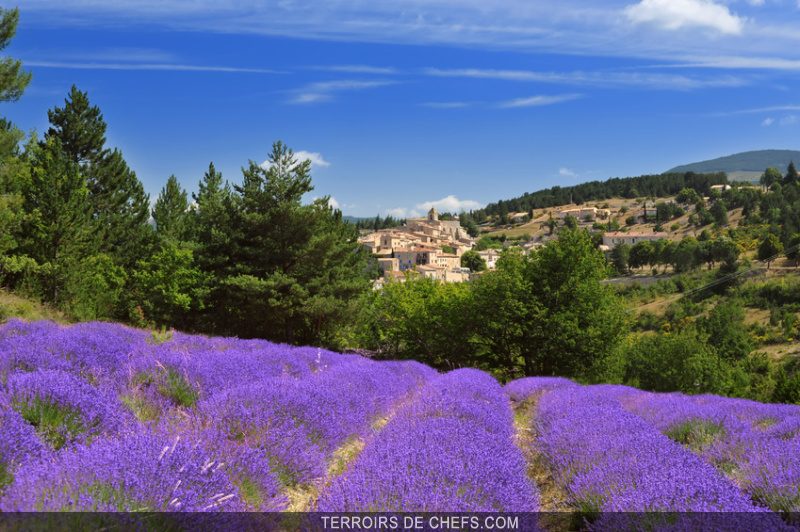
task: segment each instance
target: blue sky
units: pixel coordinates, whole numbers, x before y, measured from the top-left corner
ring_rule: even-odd
[[[73,83],[100,107],[108,124],[108,144],[119,148],[154,200],[172,173],[190,193],[212,161],[230,182],[239,182],[247,160],[265,161],[274,141],[280,140],[311,161],[315,196],[329,195],[345,214],[414,216],[436,206],[440,211],[469,209],[551,186],[662,172],[674,166],[755,149],[800,149],[800,0],[562,0],[556,3],[533,0],[272,1],[268,0],[23,0],[17,36],[3,54],[21,59],[35,77],[20,102],[0,104],[0,112],[25,130],[47,131],[47,110],[62,105]]]

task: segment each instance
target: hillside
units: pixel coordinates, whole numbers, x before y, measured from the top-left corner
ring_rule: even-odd
[[[523,378],[502,386],[486,372],[468,368],[442,373],[413,361],[379,361],[317,349],[227,338],[211,338],[181,334],[158,335],[113,324],[89,323],[66,327],[49,322],[25,323],[14,319],[0,327],[0,507],[0,511],[166,512],[158,515],[126,514],[126,529],[136,521],[144,530],[185,529],[187,512],[493,512],[479,517],[486,525],[510,518],[532,520],[509,527],[485,526],[479,529],[561,530],[550,516],[531,513],[557,510],[580,527],[585,517],[594,522],[593,530],[639,529],[654,518],[619,511],[738,512],[705,519],[703,530],[731,530],[722,521],[731,518],[748,530],[778,530],[798,510],[800,406],[767,404],[707,395],[655,394],[623,386],[584,386],[560,377]],[[18,514],[10,529],[35,528],[36,514]],[[101,518],[107,528],[109,516],[82,514],[81,529],[94,529]],[[265,516],[233,515],[245,525]],[[408,524],[365,528],[413,530]],[[224,528],[197,521],[189,529]],[[315,529],[293,522],[280,529]],[[318,513],[290,519],[319,520]],[[719,454],[726,449],[745,449],[734,453]],[[694,529],[690,513],[685,528]]]
[[[789,162],[793,160],[800,162],[800,151],[790,150],[759,150],[739,153],[713,159],[674,167],[664,173],[682,173],[691,171],[696,173],[719,172],[726,172],[731,180],[745,180],[752,181],[757,180],[767,167],[773,167],[785,173],[788,167]]]

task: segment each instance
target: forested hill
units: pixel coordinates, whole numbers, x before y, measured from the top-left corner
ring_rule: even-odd
[[[702,194],[708,194],[711,185],[728,183],[727,175],[721,172],[702,174],[691,172],[682,172],[622,178],[612,178],[605,181],[593,181],[569,187],[554,187],[531,193],[526,193],[520,197],[489,204],[485,209],[476,212],[476,218],[481,218],[481,214],[489,215],[516,212],[527,212],[533,209],[542,209],[570,203],[581,204],[591,201],[599,201],[617,197],[631,198],[642,197],[663,197],[676,194],[686,187],[695,189]]]
[[[776,168],[785,174],[789,163],[793,160],[800,165],[800,151],[790,150],[759,150],[757,151],[749,151],[705,161],[678,166],[667,171],[670,173],[691,171],[699,173],[706,172],[725,172],[729,174],[736,172],[754,172],[763,173],[768,166]]]

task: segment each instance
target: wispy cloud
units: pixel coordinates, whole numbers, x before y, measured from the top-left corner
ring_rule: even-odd
[[[160,71],[187,71],[210,72],[248,73],[271,74],[281,74],[286,72],[267,69],[215,66],[186,65],[174,64],[156,64],[122,63],[79,62],[53,61],[26,61],[24,63],[26,67],[77,69],[106,70],[137,70]]]
[[[769,118],[764,119],[761,124],[763,126],[769,126],[773,124],[775,119],[767,117]]]
[[[425,107],[441,109],[447,109],[464,108],[473,106],[477,103],[473,102],[427,102],[420,105]]]
[[[577,177],[578,174],[577,174],[573,171],[567,168],[563,167],[559,169],[559,175],[567,177]]]
[[[380,87],[397,83],[393,81],[369,81],[347,80],[340,80],[338,81],[318,82],[310,84],[294,91],[294,97],[288,102],[296,104],[307,104],[331,101],[336,93],[351,91],[356,91]]]
[[[582,98],[583,96],[579,94],[564,94],[566,95],[550,96],[545,96],[541,95],[532,97],[515,99],[510,101],[499,104],[498,107],[503,108],[509,108],[526,107],[551,105]]]
[[[624,16],[632,23],[651,25],[666,30],[678,30],[686,28],[706,28],[715,30],[723,34],[732,34],[737,35],[742,33],[745,20],[730,12],[728,7],[715,3],[711,0],[643,0],[639,3],[627,6],[623,11]]]
[[[379,67],[364,65],[333,65],[331,66],[318,66],[308,67],[314,70],[362,74],[387,75],[400,74],[400,71],[391,67]]]
[[[800,59],[796,44],[800,37],[786,5],[760,0],[566,0],[560,2],[521,2],[517,0],[495,0],[488,2],[473,0],[404,0],[400,3],[351,0],[323,3],[306,0],[281,0],[274,2],[259,0],[172,0],[168,3],[149,0],[83,0],[68,2],[61,0],[26,0],[25,11],[34,15],[51,27],[147,27],[149,31],[182,30],[238,34],[254,34],[329,41],[413,45],[442,45],[484,49],[618,57],[631,57],[673,61],[702,51],[708,55],[772,56],[791,61]],[[334,66],[333,71],[385,75],[397,74],[393,68],[355,64]],[[669,31],[684,30],[679,38],[668,38],[654,28]]]
[[[449,69],[427,68],[423,70],[427,75],[442,77],[458,77],[526,82],[537,82],[595,86],[639,86],[663,89],[687,89],[709,87],[733,87],[745,85],[749,83],[742,78],[734,76],[721,76],[708,79],[691,78],[687,76],[646,72],[546,72],[517,70],[473,69]]]
[[[720,56],[718,57],[702,57],[691,59],[685,63],[681,63],[670,65],[661,65],[666,68],[672,67],[683,68],[712,68],[735,69],[791,70],[800,70],[800,60],[789,59],[774,57],[756,57],[734,56]]]
[[[783,126],[788,125],[792,125],[798,123],[799,120],[797,115],[788,115],[780,120],[779,123]]]
[[[708,116],[720,117],[744,114],[767,113],[771,113],[783,111],[800,111],[800,105],[785,105],[781,106],[775,106],[759,108],[737,110],[724,112],[714,113]]]

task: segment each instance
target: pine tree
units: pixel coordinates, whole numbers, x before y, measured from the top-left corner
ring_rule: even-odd
[[[152,242],[152,231],[147,223],[149,215],[149,197],[135,174],[128,166],[119,149],[110,150],[105,147],[107,125],[99,108],[90,104],[87,94],[73,86],[63,108],[56,108],[47,112],[51,126],[45,138],[58,138],[65,153],[79,168],[87,183],[94,238],[93,248],[96,252],[109,253],[124,265],[130,267],[147,252]]]
[[[194,205],[189,217],[190,232],[197,247],[195,255],[202,270],[211,274],[216,279],[227,261],[231,239],[230,229],[230,219],[232,208],[232,191],[230,186],[227,182],[223,183],[222,174],[217,171],[211,162],[209,168],[198,185],[198,192],[192,194]]]
[[[0,58],[0,101],[17,101],[22,95],[25,89],[31,81],[32,74],[22,70],[22,62],[8,57]],[[19,17],[18,9],[7,10],[0,8],[0,50],[5,49],[15,35]]]
[[[31,176],[24,192],[24,207],[26,212],[25,231],[27,240],[24,251],[42,267],[45,300],[58,303],[60,290],[65,282],[68,259],[80,260],[86,251],[87,232],[89,216],[88,193],[86,183],[77,166],[66,154],[57,138],[51,138],[32,149],[31,158]]]
[[[788,168],[785,176],[783,182],[784,185],[793,184],[797,184],[800,179],[800,175],[795,167],[794,161],[791,161]]]
[[[156,223],[157,234],[161,239],[182,240],[186,226],[188,205],[188,193],[181,188],[175,175],[171,175],[159,195],[152,211],[152,215]]]
[[[234,186],[235,194],[230,205],[231,241],[225,249],[217,248],[224,256],[221,279],[212,296],[215,306],[214,324],[224,333],[247,337],[260,337],[288,343],[314,343],[330,345],[338,333],[336,326],[352,318],[354,297],[368,289],[367,254],[358,243],[356,227],[342,220],[341,212],[331,210],[326,197],[309,204],[302,204],[303,195],[313,190],[310,174],[310,161],[296,161],[290,149],[278,142],[273,145],[268,167],[251,162],[248,168],[243,169],[243,184]]]

